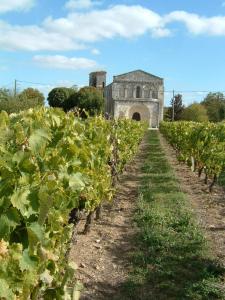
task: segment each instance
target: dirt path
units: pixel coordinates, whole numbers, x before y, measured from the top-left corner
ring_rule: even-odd
[[[194,212],[197,216],[200,225],[204,230],[207,237],[211,242],[212,253],[225,265],[225,192],[223,188],[215,185],[213,192],[209,194],[207,186],[204,183],[203,177],[200,179],[197,174],[192,172],[189,167],[184,164],[177,161],[176,157],[175,152],[162,136],[160,136],[160,140],[169,162],[173,168],[175,172],[176,176],[179,180],[181,184],[181,190],[187,194]]]
[[[137,229],[132,220],[134,215],[138,193],[138,188],[141,176],[141,167],[149,150],[146,137],[140,145],[138,154],[132,162],[127,167],[125,172],[120,178],[114,200],[112,204],[104,206],[101,221],[95,221],[89,234],[85,235],[79,234],[77,240],[72,249],[70,255],[72,260],[76,262],[79,267],[77,273],[77,277],[83,284],[85,289],[82,293],[81,300],[122,299],[120,290],[122,285],[126,280],[130,269],[129,253],[135,250],[134,239]],[[81,232],[84,226],[84,221],[81,221],[77,229],[78,233]]]
[[[134,215],[138,193],[138,189],[142,175],[141,170],[144,161],[150,150],[146,136],[140,146],[139,153],[135,158],[127,167],[118,184],[116,194],[113,203],[104,206],[101,221],[94,221],[90,234],[84,235],[78,233],[84,229],[84,220],[81,221],[77,229],[78,234],[76,242],[72,248],[70,256],[72,260],[76,262],[79,267],[77,271],[77,279],[81,281],[85,288],[82,293],[81,300],[123,300],[123,284],[127,282],[129,271],[133,268],[129,259],[131,253],[138,249],[138,245],[135,245],[135,236],[138,232],[132,219]],[[161,135],[160,140],[169,162],[173,168],[181,186],[181,190],[187,194],[193,211],[196,215],[208,238],[211,242],[213,255],[218,257],[219,261],[225,264],[225,191],[221,188],[216,186],[213,193],[209,194],[206,186],[201,179],[184,164],[178,162],[174,151]]]

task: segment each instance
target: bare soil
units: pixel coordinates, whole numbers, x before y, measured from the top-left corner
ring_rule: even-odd
[[[138,231],[133,220],[136,207],[136,202],[138,198],[138,190],[142,175],[141,168],[150,150],[146,136],[140,145],[138,154],[134,159],[126,168],[126,170],[120,177],[117,187],[117,191],[112,203],[104,205],[102,213],[102,219],[93,223],[90,234],[85,235],[81,234],[84,228],[85,220],[81,220],[76,230],[74,244],[71,250],[70,257],[78,266],[76,278],[85,286],[82,292],[81,300],[92,300],[123,299],[122,294],[122,285],[127,281],[129,272],[133,268],[129,259],[131,253],[138,249],[138,245],[135,245],[135,237]],[[169,162],[173,168],[176,176],[180,182],[181,190],[186,193],[189,200],[191,208],[196,216],[200,225],[204,230],[210,245],[212,253],[221,262],[225,265],[225,190],[221,187],[215,186],[213,192],[209,194],[207,186],[204,183],[203,178],[198,178],[198,175],[192,172],[188,166],[177,161],[175,152],[161,135],[160,140]]]
[[[107,299],[122,299],[120,295],[123,283],[126,282],[131,267],[131,263],[128,258],[130,253],[136,250],[134,242],[137,229],[133,221],[135,211],[136,207],[135,203],[138,197],[138,189],[141,177],[141,167],[143,164],[146,156],[149,152],[147,138],[147,136],[142,142],[139,147],[138,155],[127,165],[126,169],[119,179],[116,189],[116,194],[112,203],[104,205],[102,213],[102,217],[100,221],[94,221],[90,232],[86,235],[81,234],[86,220],[82,220],[77,227],[77,232],[76,241],[70,253],[71,258],[78,266],[77,274],[76,278],[84,285],[84,289],[82,293],[81,300],[88,299],[96,300]]]

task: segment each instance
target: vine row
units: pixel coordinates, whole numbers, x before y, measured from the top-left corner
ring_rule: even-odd
[[[76,213],[83,208],[90,216],[96,209],[99,215],[102,202],[112,200],[116,176],[123,171],[125,165],[133,156],[136,151],[146,129],[145,125],[141,123],[127,120],[109,121],[100,116],[81,120],[72,113],[65,114],[61,109],[42,108],[40,109],[33,109],[14,115],[8,115],[4,112],[0,112],[0,277],[0,299],[14,300],[19,299],[73,299],[76,295],[77,287],[70,283],[77,266],[68,260],[68,250],[73,230]],[[87,220],[86,232],[89,229]]]
[[[160,131],[166,138],[176,151],[178,158],[190,165],[193,171],[198,171],[199,178],[204,171],[205,177],[204,182],[207,184],[209,178],[211,179],[209,187],[210,193],[218,177],[225,169],[225,123],[199,123],[182,121],[180,122],[162,122],[160,125]]]

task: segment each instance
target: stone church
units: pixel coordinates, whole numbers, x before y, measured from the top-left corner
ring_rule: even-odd
[[[104,89],[105,105],[105,112],[115,118],[123,117],[133,119],[138,121],[142,120],[148,122],[150,128],[156,128],[159,126],[159,122],[163,119],[164,91],[164,86],[163,79],[161,78],[141,70],[134,71],[119,75],[113,77],[113,82],[106,86],[106,72],[102,71],[98,72],[92,72],[89,77],[89,85]]]

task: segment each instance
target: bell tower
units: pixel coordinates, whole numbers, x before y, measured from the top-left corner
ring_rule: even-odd
[[[89,86],[95,87],[97,88],[104,89],[106,85],[106,76],[107,72],[103,71],[95,71],[97,72],[93,72],[89,74]]]

